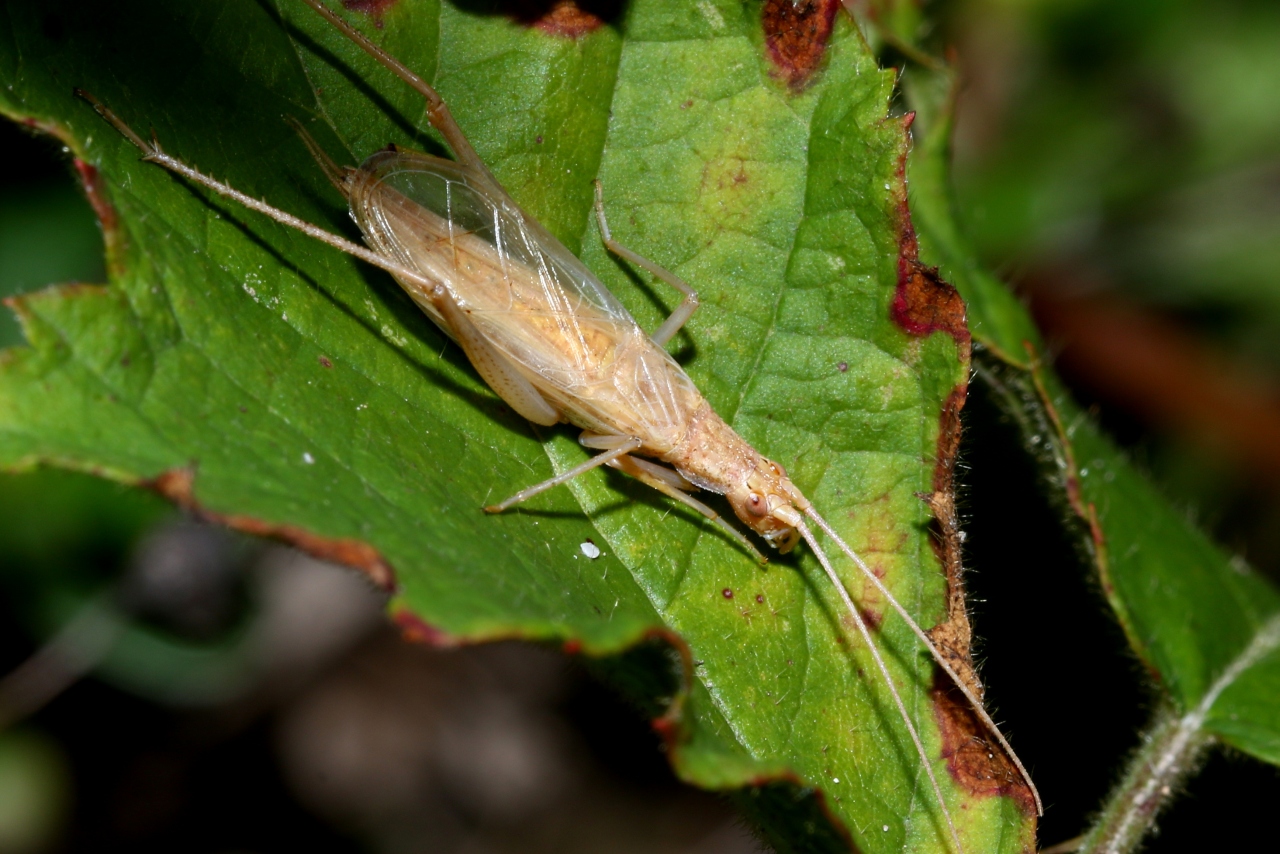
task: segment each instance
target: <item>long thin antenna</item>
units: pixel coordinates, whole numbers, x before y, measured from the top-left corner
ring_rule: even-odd
[[[1025,767],[979,700],[940,653],[932,641],[858,554],[854,551],[811,505],[803,510],[838,546],[842,552],[854,562],[865,576],[885,598],[927,648],[935,661],[947,674],[969,703],[972,709],[1015,765],[1020,775],[1031,791],[1038,816],[1043,816],[1043,805],[1037,789]],[[856,610],[846,593],[846,603],[852,612]]]
[[[205,187],[246,207],[392,274],[404,282],[410,282],[423,289],[424,293],[430,294],[439,286],[416,271],[377,254],[367,248],[311,224],[297,217],[254,198],[187,165],[182,161],[164,152],[155,138],[147,142],[93,95],[77,87],[73,92],[92,106],[95,111],[143,153],[142,161],[156,164],[192,182]]]
[[[933,789],[938,804],[944,816],[958,854],[963,854],[964,850],[927,753],[887,667],[870,634],[864,619],[854,603],[850,595],[808,526],[800,521],[798,528],[820,562],[851,615],[890,691],[901,717],[907,728]]]

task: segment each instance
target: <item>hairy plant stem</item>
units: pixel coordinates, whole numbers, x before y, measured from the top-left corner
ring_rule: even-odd
[[[1214,739],[1201,730],[1198,723],[1188,721],[1189,715],[1180,716],[1167,704],[1158,710],[1138,749],[1131,758],[1121,781],[1112,792],[1078,850],[1082,854],[1121,854],[1135,850],[1154,824],[1155,818],[1180,788],[1183,781],[1198,767],[1200,758]]]
[[[1205,749],[1216,740],[1205,731],[1205,724],[1217,700],[1243,673],[1280,646],[1280,616],[1275,616],[1260,627],[1250,643],[1223,671],[1191,710],[1179,716],[1168,706],[1159,712],[1119,785],[1112,793],[1080,850],[1084,854],[1122,854],[1135,850],[1154,822],[1156,816],[1177,790],[1184,779],[1195,770]]]

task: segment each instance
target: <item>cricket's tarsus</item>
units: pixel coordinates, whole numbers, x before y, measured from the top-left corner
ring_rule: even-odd
[[[813,550],[877,665],[924,767],[956,851],[964,850],[923,742],[859,610],[805,518],[825,534],[888,601],[964,695],[980,719],[1015,764],[1041,812],[1040,800],[1030,776],[978,699],[870,567],[824,519],[778,465],[762,456],[713,411],[682,369],[662,347],[698,309],[698,294],[681,278],[615,242],[605,219],[602,187],[595,182],[595,210],[603,242],[614,254],[645,269],[683,294],[682,302],[652,335],[644,333],[621,304],[587,268],[536,221],[522,212],[484,165],[433,88],[338,17],[319,0],[302,0],[426,98],[428,119],[455,152],[456,162],[394,147],[374,153],[359,168],[338,167],[295,119],[289,119],[331,183],[344,195],[369,247],[361,246],[253,198],[186,165],[143,138],[88,93],[76,92],[155,164],[390,273],[439,327],[459,344],[485,382],[520,415],[537,424],[571,423],[582,429],[581,444],[602,452],[583,463],[484,510],[497,513],[601,465],[615,468],[702,514],[762,563],[765,558],[738,528],[689,493],[700,488],[724,496],[740,521],[784,554],[803,538]]]

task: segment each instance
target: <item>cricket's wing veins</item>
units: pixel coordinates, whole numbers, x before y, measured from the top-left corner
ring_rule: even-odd
[[[377,153],[351,174],[348,186],[352,214],[370,244],[382,253],[444,285],[477,328],[567,420],[590,431],[643,439],[646,452],[661,456],[677,444],[704,399],[671,355],[653,343],[621,304],[572,253],[540,227],[533,226],[503,191],[455,162],[413,152],[390,150]],[[417,285],[400,283],[446,333],[449,328]]]

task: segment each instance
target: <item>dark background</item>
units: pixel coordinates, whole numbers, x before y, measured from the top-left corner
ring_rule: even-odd
[[[511,644],[447,653],[402,644],[379,619],[379,599],[356,579],[286,552],[185,522],[157,499],[72,473],[40,472],[0,477],[0,673],[16,667],[78,615],[127,608],[132,616],[116,649],[34,715],[0,734],[0,852],[132,851],[752,851],[756,846],[723,800],[675,784],[647,724],[571,661],[547,650]],[[929,6],[940,22],[925,45],[954,47],[965,83],[956,142],[956,179],[963,217],[986,261],[1020,289],[1036,314],[1072,389],[1172,499],[1230,549],[1275,578],[1280,570],[1280,117],[1280,9],[1275,2],[1147,0],[963,0]],[[1040,785],[1047,805],[1041,840],[1050,845],[1080,833],[1135,745],[1156,697],[1047,501],[1016,433],[976,386],[965,414],[962,484],[971,600],[992,707]],[[98,229],[58,145],[0,125],[0,294],[104,277]],[[1187,851],[1271,834],[1269,808],[1280,801],[1280,774],[1253,760],[1216,753],[1165,817],[1149,851]],[[0,319],[0,346],[19,344],[21,334],[6,312]]]

